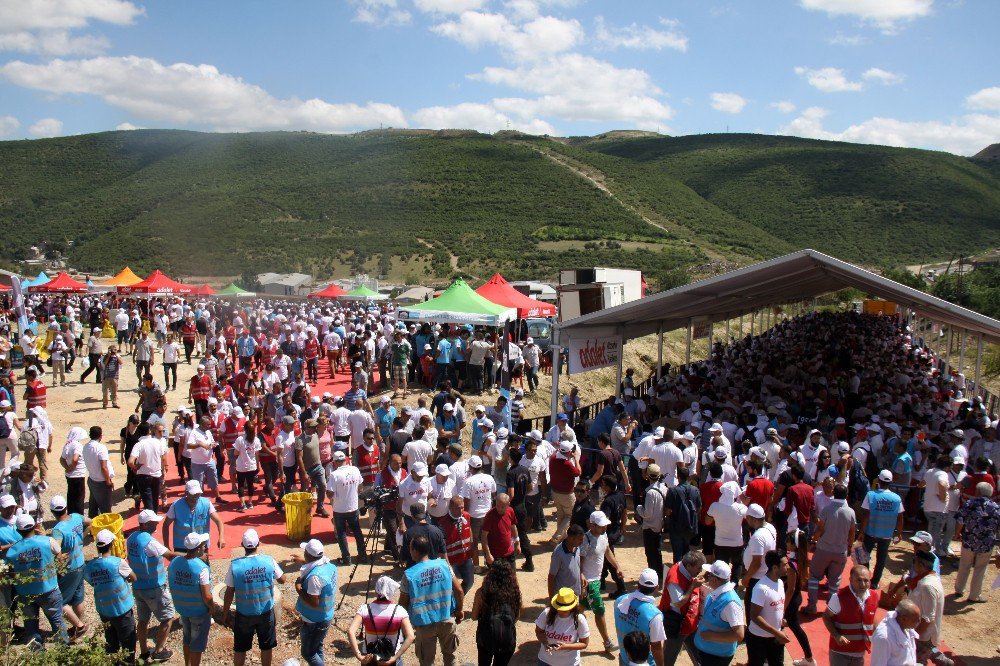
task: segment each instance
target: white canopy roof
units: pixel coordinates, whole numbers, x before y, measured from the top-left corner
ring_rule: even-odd
[[[804,250],[766,261],[618,306],[568,320],[560,325],[560,333],[568,338],[577,338],[621,334],[626,340],[655,333],[659,330],[668,331],[684,327],[693,319],[696,324],[731,319],[764,307],[796,302],[848,287],[854,287],[915,311],[917,316],[982,335],[988,341],[1000,344],[1000,321],[953,304],[811,249]]]

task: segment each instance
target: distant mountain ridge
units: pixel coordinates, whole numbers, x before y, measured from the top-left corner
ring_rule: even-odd
[[[945,153],[767,136],[734,134],[669,137],[642,131],[615,131],[592,137],[555,139],[505,131],[491,136],[463,130],[376,130],[345,136],[296,133],[207,134],[170,130],[133,130],[30,141],[0,142],[0,256],[11,261],[22,258],[28,246],[41,243],[65,252],[76,269],[108,272],[127,264],[139,271],[160,268],[178,276],[293,270],[340,277],[359,270],[401,281],[445,280],[456,272],[483,279],[498,269],[510,278],[552,278],[561,266],[614,265],[642,269],[660,289],[684,280],[691,271],[702,273],[810,247],[870,266],[899,265],[1000,246],[1000,176],[981,152],[972,161]]]

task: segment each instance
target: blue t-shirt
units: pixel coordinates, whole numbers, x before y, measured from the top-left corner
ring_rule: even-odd
[[[438,355],[435,361],[440,364],[446,364],[451,362],[452,344],[448,339],[442,339],[437,345]]]

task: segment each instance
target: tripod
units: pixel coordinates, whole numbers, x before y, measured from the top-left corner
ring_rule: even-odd
[[[367,534],[362,549],[369,569],[367,582],[365,590],[365,604],[369,599],[372,583],[372,573],[374,565],[374,555],[378,548],[378,540],[381,534],[384,522],[382,502],[375,505],[375,515]],[[354,562],[345,589],[349,589],[361,563],[360,559]],[[341,595],[335,611],[339,611],[347,595]],[[371,547],[374,542],[375,546]]]

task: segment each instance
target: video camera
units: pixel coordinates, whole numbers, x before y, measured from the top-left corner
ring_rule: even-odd
[[[381,486],[376,486],[362,492],[359,496],[361,503],[359,510],[360,515],[365,515],[370,508],[374,507],[377,513],[384,509],[385,505],[399,499],[399,491],[398,487],[388,488]]]

